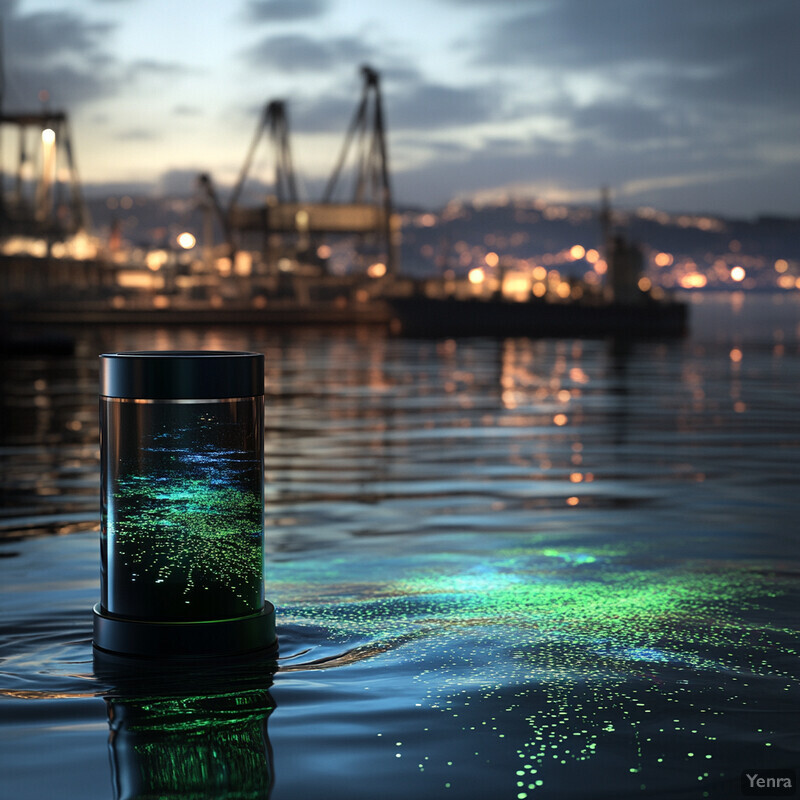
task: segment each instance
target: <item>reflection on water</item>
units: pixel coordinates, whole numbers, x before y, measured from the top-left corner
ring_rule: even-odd
[[[109,746],[115,800],[133,800],[140,798],[232,797],[266,799],[270,792],[273,776],[266,724],[273,707],[269,693],[254,692],[247,695],[231,694],[227,695],[183,697],[143,697],[108,701],[110,733]]]
[[[137,674],[116,675],[100,662],[94,668],[114,684],[113,692],[106,697],[110,733],[108,743],[114,800],[130,800],[215,797],[245,800],[267,800],[275,777],[267,731],[267,719],[274,709],[274,702],[268,691],[272,670],[250,669],[246,675],[217,675],[211,680],[208,674],[186,675],[185,669],[173,676]]]
[[[176,759],[220,777],[225,771],[179,730],[205,719],[220,747],[244,747],[233,759],[243,791],[259,791],[274,778],[273,799],[321,795],[327,798],[418,797],[587,797],[587,787],[605,786],[607,797],[736,797],[741,768],[792,767],[799,744],[792,716],[799,709],[797,604],[800,422],[796,399],[800,362],[797,300],[752,297],[714,305],[707,296],[694,310],[691,339],[672,343],[551,340],[407,341],[361,331],[351,333],[121,330],[81,335],[75,360],[8,362],[2,419],[15,418],[0,434],[5,465],[0,630],[3,749],[16,764],[8,785],[15,797],[41,797],[42,778],[21,754],[46,747],[72,755],[54,769],[84,797],[108,797],[107,770],[96,788],[80,784],[108,735],[104,697],[120,708],[110,713],[155,741],[151,773],[184,778]],[[105,350],[157,348],[255,349],[266,353],[267,595],[277,601],[281,655],[276,677],[238,693],[234,680],[217,700],[191,688],[152,704],[143,691],[122,698],[113,680],[93,669],[88,612],[98,595],[96,354]],[[278,703],[269,720],[275,767],[256,744],[273,703]]]

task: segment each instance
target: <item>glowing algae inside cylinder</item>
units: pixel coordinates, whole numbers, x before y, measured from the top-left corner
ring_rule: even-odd
[[[102,606],[112,613],[130,618],[187,621],[235,618],[255,613],[263,606],[263,510],[262,467],[259,443],[263,412],[260,397],[227,401],[188,403],[135,403],[106,399],[103,404],[104,448],[108,449],[103,485],[103,550],[107,562],[102,591]]]

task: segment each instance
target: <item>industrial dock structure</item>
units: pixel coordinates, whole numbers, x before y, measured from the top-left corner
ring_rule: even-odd
[[[305,201],[298,194],[286,104],[278,99],[265,104],[235,185],[223,194],[208,173],[198,175],[195,208],[202,222],[194,232],[183,230],[169,246],[143,251],[124,247],[119,230],[112,228],[106,243],[88,236],[89,218],[82,195],[65,111],[0,114],[0,134],[17,136],[17,163],[0,166],[0,304],[7,321],[43,322],[328,324],[367,323],[390,325],[392,330],[435,335],[535,335],[676,334],[685,329],[685,307],[643,289],[641,252],[614,228],[607,194],[600,213],[608,274],[600,281],[566,280],[551,269],[541,281],[535,277],[541,267],[510,265],[494,254],[482,268],[467,271],[445,268],[435,275],[406,277],[400,269],[401,217],[394,208],[388,160],[386,122],[378,72],[367,66],[361,68],[362,90],[331,175],[319,200]],[[266,146],[273,170],[272,193],[255,205],[242,201],[257,149]],[[7,192],[8,176],[13,176],[12,193]]]

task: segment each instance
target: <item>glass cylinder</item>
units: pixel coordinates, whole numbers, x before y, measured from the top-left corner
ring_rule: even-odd
[[[257,353],[156,351],[106,354],[101,356],[101,613],[117,619],[156,623],[190,623],[232,620],[264,612],[263,446],[264,406],[263,356]]]

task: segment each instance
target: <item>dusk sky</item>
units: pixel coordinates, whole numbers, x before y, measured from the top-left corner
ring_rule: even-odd
[[[6,111],[37,109],[40,89],[50,90],[50,106],[68,110],[82,181],[163,192],[188,191],[197,172],[210,171],[218,184],[232,183],[242,163],[263,103],[275,98],[287,100],[295,164],[308,191],[330,174],[360,93],[359,65],[368,63],[382,74],[391,168],[398,202],[437,207],[452,197],[509,193],[558,201],[596,202],[599,185],[609,184],[619,205],[748,216],[763,212],[800,216],[800,2],[794,0],[336,0],[63,0],[0,0],[3,21]],[[266,148],[258,160],[257,175],[270,176]]]

